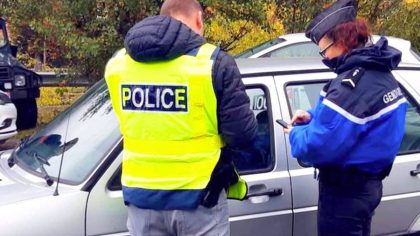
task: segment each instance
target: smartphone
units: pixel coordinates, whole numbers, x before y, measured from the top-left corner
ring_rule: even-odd
[[[276,122],[282,126],[284,128],[288,128],[289,126],[289,124],[283,120],[281,119],[277,119]]]

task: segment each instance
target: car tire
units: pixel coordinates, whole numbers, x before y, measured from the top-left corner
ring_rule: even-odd
[[[17,111],[17,118],[16,125],[18,130],[22,130],[34,128],[37,124],[38,112],[36,101],[33,97],[32,99],[19,100],[15,100],[14,103],[16,107]]]

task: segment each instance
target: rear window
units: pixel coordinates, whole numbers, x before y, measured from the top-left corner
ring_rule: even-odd
[[[279,48],[268,53],[263,55],[262,57],[279,58],[318,58],[322,59],[319,53],[319,47],[315,44],[311,42],[307,42],[305,43],[298,43],[284,47]]]
[[[275,38],[277,39],[270,40],[254,47],[246,50],[243,52],[236,55],[235,58],[248,58],[253,55],[266,49],[274,45],[284,42],[286,40],[279,38]]]

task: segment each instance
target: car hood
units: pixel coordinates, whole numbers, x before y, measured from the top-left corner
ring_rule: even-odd
[[[12,169],[8,165],[7,160],[11,153],[10,151],[0,153],[0,206],[11,204],[43,197],[52,196],[54,192],[56,185],[47,186],[44,180],[34,176],[32,178],[28,178],[29,174],[16,165]],[[60,194],[64,194],[75,190],[67,189],[60,185]]]

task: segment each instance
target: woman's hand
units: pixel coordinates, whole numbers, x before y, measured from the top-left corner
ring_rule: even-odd
[[[306,111],[302,110],[297,110],[293,117],[292,116],[291,124],[295,125],[296,124],[306,124],[310,122],[311,118],[311,114]]]
[[[284,128],[284,132],[287,134],[288,134],[292,131],[293,127],[293,126],[289,124],[288,127],[289,128]]]

